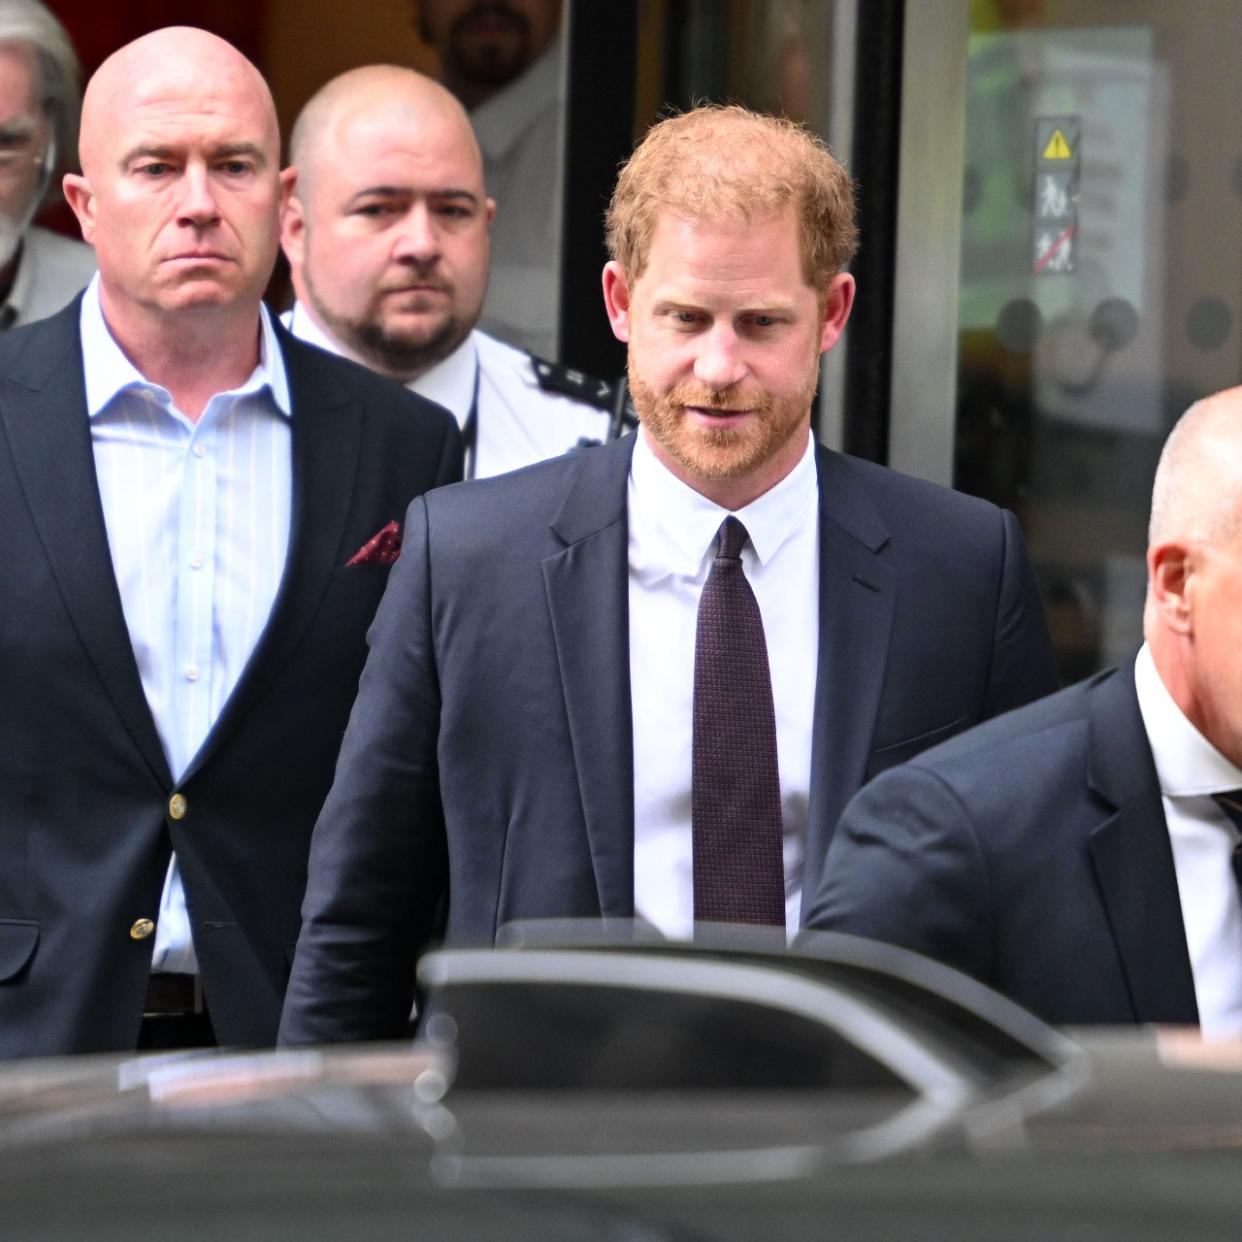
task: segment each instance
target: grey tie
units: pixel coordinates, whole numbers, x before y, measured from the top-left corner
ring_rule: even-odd
[[[732,515],[724,520],[718,534],[718,550],[700,599],[697,621],[694,678],[692,792],[694,920],[779,926],[785,923],[782,820],[773,699],[761,614],[739,557],[749,537],[743,525]]]

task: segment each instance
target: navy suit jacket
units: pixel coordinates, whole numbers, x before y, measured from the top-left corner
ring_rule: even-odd
[[[811,926],[889,941],[939,959],[1002,991],[1046,1020],[1060,1024],[1198,1023],[1197,1008],[1167,827],[1158,782],[1134,687],[1133,665],[1125,665],[974,730],[881,777],[858,794],[842,818],[807,918]]]
[[[436,929],[432,916],[445,893],[449,942],[491,944],[500,925],[518,919],[633,916],[633,779],[628,622],[627,490],[632,438],[416,500],[407,518],[407,541],[370,634],[371,650],[332,791],[315,833],[304,923],[282,1026],[282,1040],[317,1041],[397,1035],[407,1024],[418,948]],[[942,738],[1054,688],[1054,670],[1043,614],[1015,520],[989,504],[820,448],[820,630],[807,853],[808,876],[816,874],[845,801],[869,776]]]
[[[365,656],[365,635],[388,575],[384,565],[344,566],[361,545],[426,489],[461,477],[461,438],[450,415],[393,384],[279,333],[291,391],[293,509],[288,562],[269,621],[234,691],[187,773],[174,785],[141,682],[114,577],[93,459],[75,301],[59,315],[0,337],[0,890],[0,1056],[134,1048],[150,969],[153,938],[131,938],[136,920],[155,919],[172,848],[179,857],[197,955],[217,1036],[229,1045],[273,1043],[297,931],[311,829],[322,804]],[[174,791],[186,798],[187,812],[178,820],[166,813]]]

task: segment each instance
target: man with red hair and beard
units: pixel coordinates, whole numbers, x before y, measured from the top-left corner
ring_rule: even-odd
[[[851,180],[820,142],[798,125],[732,108],[701,108],[653,127],[621,174],[609,210],[604,300],[614,333],[628,345],[630,384],[642,424],[637,436],[413,502],[404,546],[370,636],[371,652],[333,787],[315,831],[303,925],[281,1027],[288,1043],[397,1036],[410,1015],[415,957],[445,907],[449,943],[491,943],[505,922],[555,918],[638,918],[677,938],[722,920],[795,931],[802,922],[803,876],[816,882],[842,806],[867,779],[938,741],[1054,689],[1052,658],[1037,593],[1015,519],[987,503],[818,447],[810,427],[820,357],[838,340],[853,303],[854,279],[843,269],[856,247]]]

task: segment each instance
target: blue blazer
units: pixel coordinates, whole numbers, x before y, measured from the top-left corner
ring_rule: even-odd
[[[1128,664],[994,721],[921,756],[865,788],[847,808],[824,866],[819,891],[809,911],[809,925],[894,942],[946,962],[996,988],[1050,1022],[1061,1024],[1197,1023],[1198,1015],[1169,838],[1156,774]]]
[[[371,650],[333,789],[315,832],[304,924],[281,1033],[290,1042],[377,1037],[401,1033],[409,1015],[418,946],[438,930],[434,915],[445,898],[449,943],[491,943],[499,926],[514,919],[633,916],[633,808],[626,497],[632,439],[624,439],[502,476],[436,492],[410,507],[407,541],[370,634]],[[1054,670],[1043,615],[1016,521],[989,504],[820,448],[820,624],[807,856],[807,875],[817,875],[841,809],[865,779],[937,741],[1054,688]]]
[[[327,790],[365,654],[365,634],[388,576],[385,566],[343,567],[361,545],[426,489],[461,477],[461,440],[451,416],[396,385],[292,339],[278,326],[291,391],[293,507],[288,562],[267,627],[214,727],[183,779],[174,785],[142,685],[115,581],[94,467],[75,302],[56,316],[0,337],[0,905],[0,1055],[44,1055],[135,1047],[155,938],[133,939],[129,931],[139,918],[155,919],[172,848],[179,857],[197,954],[216,1035],[225,1044],[273,1043],[299,919],[310,833]],[[187,801],[183,818],[167,814],[174,791]]]

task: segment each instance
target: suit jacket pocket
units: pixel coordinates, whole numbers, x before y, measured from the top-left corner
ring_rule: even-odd
[[[12,982],[22,972],[33,956],[39,937],[39,924],[32,920],[0,919],[0,983]]]
[[[933,730],[873,751],[869,757],[866,769],[865,779],[869,780],[881,772],[905,762],[933,746],[963,731],[973,723],[973,718],[968,715],[963,715],[950,722]]]

